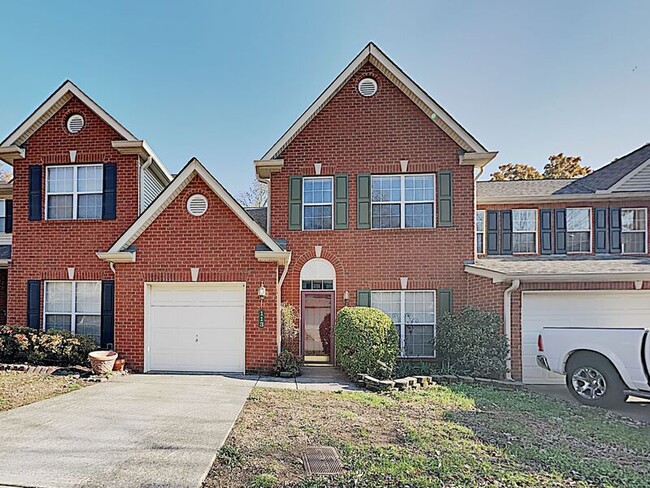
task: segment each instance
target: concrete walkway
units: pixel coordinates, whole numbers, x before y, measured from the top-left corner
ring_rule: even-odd
[[[333,391],[349,390],[354,391],[361,390],[353,383],[338,369],[330,365],[325,365],[314,364],[303,366],[301,376],[294,378],[260,377],[255,384],[256,387],[280,388],[304,390]]]
[[[228,435],[255,382],[255,378],[202,375],[130,375],[37,403],[0,413],[0,486],[51,488],[82,487],[154,487],[195,488],[200,486],[208,472],[219,449]]]

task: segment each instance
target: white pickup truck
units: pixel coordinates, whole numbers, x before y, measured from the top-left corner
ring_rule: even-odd
[[[612,406],[624,402],[629,395],[650,399],[650,330],[642,328],[564,328],[544,327],[538,339],[537,365],[547,370],[566,375],[566,384],[571,394],[583,404],[599,406]]]

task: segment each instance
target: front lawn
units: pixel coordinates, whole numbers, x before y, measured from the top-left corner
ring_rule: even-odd
[[[392,486],[426,487],[507,486],[650,486],[650,426],[627,421],[607,412],[541,396],[533,393],[500,391],[472,385],[457,385],[450,387],[438,386],[426,391],[381,395],[370,393],[335,393],[257,388],[253,391],[226,444],[219,453],[204,487],[343,486],[373,487]],[[339,450],[346,473],[336,478],[305,478],[300,456],[302,448],[308,445],[330,445]]]
[[[79,389],[85,385],[85,383],[62,376],[58,377],[54,376],[23,373],[17,372],[0,372],[0,411],[7,410]]]

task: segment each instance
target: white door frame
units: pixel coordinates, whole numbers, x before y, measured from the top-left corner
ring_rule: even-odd
[[[244,337],[244,361],[246,353],[246,323],[247,307],[246,282],[144,282],[144,338],[143,342],[144,348],[144,371],[145,373],[151,370],[150,365],[150,344],[151,334],[150,311],[152,288],[172,288],[180,286],[198,289],[205,287],[218,288],[228,288],[234,285],[241,285],[244,290],[244,305],[243,309]]]

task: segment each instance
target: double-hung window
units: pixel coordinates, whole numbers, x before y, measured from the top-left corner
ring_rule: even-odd
[[[531,209],[516,209],[512,211],[512,250],[514,254],[531,254],[537,252],[537,210]]]
[[[0,199],[0,233],[4,233],[6,228],[6,200],[2,199],[1,201]]]
[[[44,297],[44,324],[45,330],[59,330],[66,331],[79,335],[91,336],[99,345],[101,337],[101,281],[46,281]]]
[[[622,253],[627,254],[644,254],[648,251],[646,250],[647,240],[647,208],[636,208],[632,209],[621,209],[621,235]]]
[[[435,327],[436,318],[435,291],[372,291],[371,296],[371,305],[385,312],[392,320],[397,332],[401,354],[405,357],[431,357],[435,355],[434,349]]]
[[[587,253],[591,252],[591,244],[592,240],[591,235],[591,208],[566,208],[566,247],[568,253]]]
[[[303,230],[331,230],[333,221],[333,181],[332,177],[311,177],[303,179]]]
[[[376,175],[371,177],[372,227],[376,229],[393,228],[430,228],[434,226],[435,186],[433,174],[424,174],[420,175]]]
[[[101,164],[96,165],[52,166],[46,167],[46,218],[50,220],[83,219],[102,219],[103,168]]]
[[[477,254],[485,254],[485,217],[486,213],[485,210],[477,210],[476,213],[475,226],[476,224],[476,250]]]

